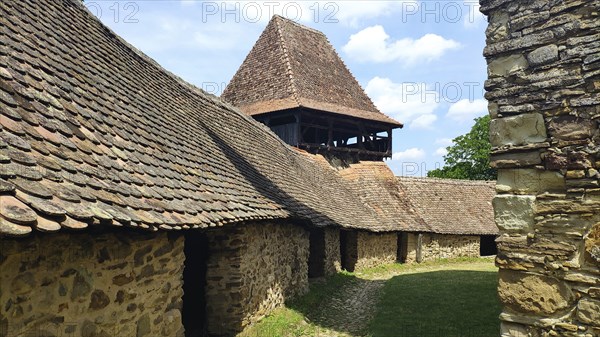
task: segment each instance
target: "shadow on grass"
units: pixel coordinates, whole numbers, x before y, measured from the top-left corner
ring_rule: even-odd
[[[449,270],[401,275],[394,277],[387,282],[383,289],[374,319],[369,323],[368,336],[377,337],[442,337],[494,337],[500,335],[498,316],[501,310],[496,293],[497,285],[497,272],[479,271]]]
[[[287,302],[286,307],[267,318],[250,333],[244,336],[256,337],[319,336],[332,336],[327,330],[332,330],[350,336],[393,337],[495,337],[499,335],[499,320],[500,306],[496,295],[497,283],[497,272],[492,271],[451,270],[415,272],[409,269],[406,274],[402,274],[387,280],[367,280],[345,272],[334,275],[326,279],[311,281],[310,291],[305,295]],[[375,285],[374,305],[367,305],[364,299],[365,290]],[[369,313],[360,312],[357,316],[353,308],[363,309],[369,307]],[[363,328],[357,331],[353,320],[363,322]],[[365,321],[372,317],[369,323]]]

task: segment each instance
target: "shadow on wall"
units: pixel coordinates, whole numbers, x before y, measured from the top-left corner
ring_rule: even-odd
[[[366,280],[350,274],[338,274],[327,280],[327,284],[317,283],[311,284],[311,292],[307,295],[288,302],[286,306],[300,312],[314,324],[323,328],[354,335],[366,335],[374,337],[496,337],[500,335],[498,320],[500,305],[496,292],[497,284],[497,271],[482,271],[446,270],[395,276],[388,281],[382,280]],[[375,316],[368,324],[364,321],[370,315]],[[369,303],[369,295],[375,295],[374,303]],[[362,328],[355,321],[363,321]],[[368,289],[378,289],[374,293]],[[377,306],[375,311],[370,305]]]
[[[241,154],[227,143],[228,142],[212,130],[211,127],[200,120],[197,120],[221,151],[245,178],[263,196],[278,204],[284,203],[286,208],[293,213],[293,217],[316,222],[335,224],[335,221],[294,198],[261,172]],[[265,163],[266,167],[271,163]]]

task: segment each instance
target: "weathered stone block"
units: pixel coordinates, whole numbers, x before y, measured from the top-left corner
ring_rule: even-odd
[[[593,264],[600,266],[600,223],[592,227],[592,228],[588,234],[585,242],[585,246],[586,260]]]
[[[493,199],[493,204],[496,222],[497,225],[501,230],[509,232],[528,232],[532,230],[534,223],[534,210],[536,197],[532,196],[502,195],[498,195]]]
[[[497,147],[509,145],[517,146],[532,143],[544,142],[547,138],[543,115],[539,113],[528,113],[519,115],[501,118],[493,119],[490,124],[490,139],[493,146]]]
[[[589,324],[600,327],[600,301],[596,300],[588,299],[581,299],[577,306],[577,317],[580,321],[584,323]]]
[[[572,306],[574,299],[574,295],[568,286],[563,282],[555,278],[534,274],[501,270],[499,282],[499,297],[502,303],[512,310],[519,312],[532,314],[545,315],[555,314]]]
[[[548,127],[548,131],[551,136],[563,140],[577,140],[591,138],[597,127],[596,123],[590,119],[586,119],[574,116],[560,116],[550,120]]]
[[[508,56],[499,58],[492,61],[488,64],[488,74],[490,77],[497,76],[504,76],[511,73],[521,70],[526,69],[528,65],[527,61],[523,55],[518,54]]]
[[[559,172],[553,171],[547,171],[535,169],[500,169],[498,172],[498,178],[496,188],[498,192],[509,192],[523,194],[536,194],[542,192],[565,192],[565,182],[564,178]]]
[[[516,168],[532,166],[540,164],[542,161],[539,151],[530,151],[528,152],[507,153],[495,154],[491,155],[490,159],[490,163],[491,167],[498,168]]]
[[[501,337],[521,337],[528,336],[528,330],[527,326],[519,324],[510,323],[506,322],[502,322],[501,325]]]
[[[551,45],[540,47],[528,54],[527,59],[530,65],[535,66],[543,65],[554,61],[558,60],[559,55],[558,54],[558,46],[552,43]]]

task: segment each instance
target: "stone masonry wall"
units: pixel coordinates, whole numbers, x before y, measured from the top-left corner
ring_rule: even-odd
[[[183,327],[181,323],[183,254],[183,238],[170,236],[165,233],[137,233],[130,230],[125,233],[113,233],[95,234],[89,233],[37,235],[23,239],[0,238],[0,336],[80,336],[84,337],[135,336],[183,336]]]
[[[327,228],[324,230],[325,238],[325,275],[332,275],[340,271],[341,271],[341,262],[340,239],[340,229],[336,228]]]
[[[358,258],[355,266],[355,270],[359,270],[377,266],[383,264],[396,262],[397,258],[397,233],[373,233],[359,231],[361,232],[357,232],[357,256]]]
[[[208,329],[210,333],[218,335],[231,335],[262,318],[276,308],[283,305],[285,300],[308,291],[309,232],[301,227],[289,224],[263,223],[254,223],[208,233],[211,249],[207,271],[207,285],[206,290],[208,322]]]
[[[491,118],[492,166],[499,169],[498,194],[493,203],[497,225],[501,231],[498,246],[497,264],[500,268],[499,295],[503,306],[502,319],[502,336],[600,336],[600,178],[600,138],[598,125],[600,116],[600,1],[559,1],[481,0],[481,11],[488,16],[487,43],[484,52],[488,65],[488,79],[485,85]]]
[[[421,258],[421,262],[431,261],[444,258],[471,257],[478,257],[480,252],[480,236],[433,234],[422,234]],[[408,233],[407,254],[405,263],[412,263],[417,262],[417,234]]]

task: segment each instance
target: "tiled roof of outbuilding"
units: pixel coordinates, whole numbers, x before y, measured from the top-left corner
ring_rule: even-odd
[[[26,235],[34,229],[41,231],[56,231],[62,228],[82,229],[92,225],[111,225],[139,227],[152,230],[198,228],[256,219],[295,217],[309,219],[318,225],[336,225],[380,231],[390,229],[391,224],[379,220],[376,214],[358,200],[332,168],[328,169],[291,149],[266,128],[232,107],[177,78],[122,40],[87,11],[79,0],[7,0],[0,8],[0,235]]]
[[[400,128],[402,124],[380,112],[369,98],[338,55],[323,33],[301,25],[283,17],[275,15],[270,22],[221,96],[225,100],[237,106],[246,114],[255,115],[293,108],[302,107],[390,124]]]
[[[379,218],[387,223],[394,224],[389,227],[394,230],[413,232],[431,232],[432,230],[421,217],[415,208],[411,203],[406,192],[400,188],[397,179],[389,167],[384,162],[362,161],[340,171],[340,175],[353,187],[354,192],[360,199],[365,204],[372,208]]]
[[[489,181],[481,181],[409,177],[398,177],[400,188],[404,190],[409,201],[434,233],[450,234],[497,235],[498,230],[495,224],[492,200],[495,194],[495,182]]]

